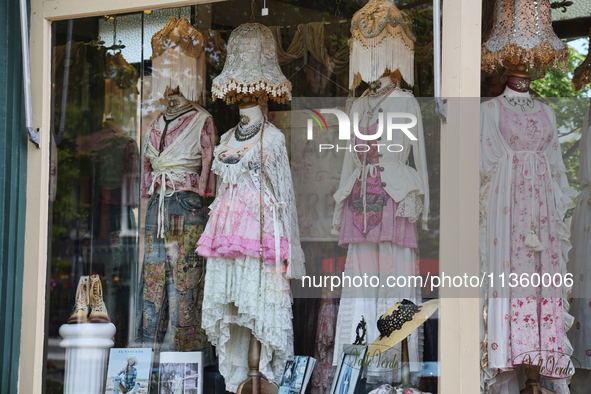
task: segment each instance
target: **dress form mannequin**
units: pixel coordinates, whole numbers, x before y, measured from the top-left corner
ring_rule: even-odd
[[[248,95],[243,98],[243,102],[239,105],[240,121],[240,126],[246,129],[256,124],[263,119],[263,114],[261,108],[258,104],[256,100],[252,99],[252,96]],[[236,147],[246,144],[252,143],[258,137],[259,133],[256,133],[253,137],[245,141],[238,141],[236,138],[236,133],[232,136],[228,143],[229,146]]]
[[[400,86],[400,81],[399,72],[394,73],[386,73],[376,81],[369,84],[369,89],[371,93],[376,93],[380,89],[384,88],[393,83],[398,89]]]
[[[509,74],[509,78],[518,79],[522,84],[518,89],[509,81],[502,95],[506,99],[501,101],[504,106],[517,113],[527,114],[531,114],[540,110],[540,103],[533,99],[529,92],[529,84],[531,80],[531,73],[527,72],[524,64],[519,64],[515,70],[511,70]],[[541,393],[538,383],[540,379],[540,371],[538,367],[532,365],[523,371],[528,379],[525,381],[526,388],[520,391],[520,394],[536,394]]]
[[[184,97],[180,91],[179,85],[175,89],[171,89],[173,88],[167,87],[165,94],[165,98],[160,100],[165,100],[168,107],[167,112],[173,112],[177,109],[185,106],[189,104],[189,100]]]
[[[525,66],[521,64],[518,65],[516,70],[510,70],[509,77],[506,87],[502,94],[505,100],[501,100],[502,104],[506,107],[517,113],[526,114],[532,114],[540,110],[540,103],[532,98],[529,92],[529,86],[531,79],[531,73],[524,71]]]
[[[262,393],[275,394],[278,392],[278,386],[269,382],[263,378],[259,370],[259,366],[261,353],[261,344],[254,335],[251,335],[248,356],[249,377],[238,387],[237,394],[258,394]],[[256,124],[264,118],[260,107],[255,99],[250,95],[246,95],[239,106],[240,120],[240,126],[247,128]],[[248,140],[244,141],[237,141],[235,132],[227,145],[236,147],[244,144],[248,144],[257,139],[260,134],[260,131]]]

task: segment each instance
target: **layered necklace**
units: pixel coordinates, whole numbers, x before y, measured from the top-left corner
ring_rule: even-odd
[[[397,87],[397,84],[392,81],[387,85],[378,89],[371,89],[370,87],[369,96],[372,97],[380,97],[386,94],[387,93],[389,93]]]
[[[516,108],[520,107],[522,112],[526,112],[527,108],[533,109],[535,104],[534,99],[530,97],[519,97],[509,96],[505,95],[504,97],[511,106]]]
[[[369,126],[375,112],[375,110],[379,108],[379,112],[383,112],[383,110],[380,106],[390,95],[397,87],[396,83],[391,82],[391,83],[373,93],[370,92],[367,97],[367,109],[365,112],[367,117],[366,132],[368,132]],[[380,101],[372,108],[370,102],[370,98],[376,98],[378,97],[382,97]]]
[[[164,115],[167,120],[173,120],[189,112],[194,109],[191,103],[189,102],[184,105],[180,106],[175,106],[171,107],[169,106],[165,114]]]
[[[234,135],[236,140],[240,142],[243,142],[248,140],[255,136],[260,130],[264,120],[264,117],[262,117],[256,121],[252,124],[248,126],[244,126],[242,122],[237,125],[236,130]]]

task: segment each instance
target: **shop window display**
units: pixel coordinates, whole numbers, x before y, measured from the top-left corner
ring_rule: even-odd
[[[326,393],[394,392],[398,389],[437,392],[437,293],[420,286],[393,294],[367,288],[362,295],[324,287],[315,296],[302,295],[303,276],[385,274],[423,277],[438,273],[439,129],[433,106],[414,98],[433,95],[431,7],[373,0],[366,5],[349,2],[273,3],[264,18],[257,4],[232,1],[122,15],[54,22],[51,222],[47,346],[47,392],[67,392],[78,371],[93,369],[98,391],[212,393],[249,392],[254,385],[274,393],[292,381],[291,392]],[[347,100],[346,113],[361,113],[359,129],[362,136],[371,137],[389,112],[410,113],[416,121],[406,134],[398,129],[391,142],[403,148],[401,152],[336,152],[329,164],[320,163],[319,171],[331,175],[319,199],[305,197],[306,160],[295,151],[301,129],[293,126],[300,113],[292,108],[293,97],[340,98]],[[85,335],[93,330],[102,336],[102,360],[80,358],[78,365],[71,363],[77,345],[70,340],[67,356],[60,347],[65,335]],[[115,384],[107,374],[109,348],[125,349],[129,363]],[[135,364],[144,366],[147,348],[152,351],[149,378],[129,377]],[[305,382],[285,377],[298,374],[295,357],[312,366]],[[361,346],[364,356],[374,341],[379,350],[362,359],[348,346]],[[352,133],[351,147],[363,141]],[[393,325],[382,331],[385,320]]]

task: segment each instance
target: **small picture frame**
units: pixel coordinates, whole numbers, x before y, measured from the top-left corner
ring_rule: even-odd
[[[203,394],[203,356],[202,352],[163,352],[160,354],[159,375],[159,389],[158,394]]]
[[[365,357],[368,349],[366,345],[344,345],[341,354],[331,389],[330,394],[354,394],[362,372]]]

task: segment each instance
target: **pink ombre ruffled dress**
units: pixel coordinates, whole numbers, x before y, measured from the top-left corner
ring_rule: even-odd
[[[210,207],[211,211],[207,226],[198,243],[198,253],[207,257],[222,257],[235,259],[245,256],[260,258],[260,192],[249,171],[242,170],[243,176],[237,175],[219,196]],[[238,147],[221,145],[216,148],[214,169],[223,172],[222,168],[228,173],[240,172],[240,160],[253,146],[258,141]],[[273,197],[267,193],[264,197],[265,218],[270,219],[265,221],[263,231],[263,253],[266,264],[275,264],[276,255],[275,242],[275,228],[273,206]],[[282,222],[278,227],[279,232],[280,256],[281,261],[287,260],[289,255],[289,243],[285,236],[285,230]]]
[[[290,209],[293,192],[289,170],[283,134],[271,124],[264,130],[264,201],[263,248],[264,264],[260,259],[260,209],[261,195],[259,184],[261,145],[259,140],[236,147],[227,144],[232,138],[233,129],[222,136],[220,145],[215,148],[213,170],[219,178],[218,196],[210,207],[211,213],[205,229],[198,242],[197,253],[207,258],[202,315],[202,326],[205,330],[209,341],[216,347],[220,372],[224,378],[227,390],[235,393],[239,384],[247,378],[249,345],[252,334],[261,344],[261,355],[259,369],[269,381],[274,382],[281,378],[286,362],[294,356],[290,282],[288,278],[293,263],[295,252],[297,261],[303,260],[298,237],[297,250],[290,246]]]

